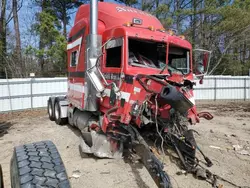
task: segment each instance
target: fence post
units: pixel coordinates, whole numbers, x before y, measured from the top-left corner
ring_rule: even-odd
[[[248,79],[244,78],[244,101],[246,101],[247,91],[247,80]]]
[[[5,73],[7,82],[8,92],[9,98],[9,102],[11,113],[13,112],[12,105],[11,94],[9,80],[7,70],[5,67]]]
[[[217,90],[217,77],[215,77],[214,84],[214,101],[216,101],[216,97],[217,93],[216,94]]]
[[[31,109],[33,109],[33,89],[32,84],[33,86],[32,81],[33,83],[33,79],[31,76],[30,81],[30,95],[31,105]]]

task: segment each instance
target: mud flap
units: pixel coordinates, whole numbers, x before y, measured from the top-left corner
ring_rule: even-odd
[[[114,153],[111,149],[111,145],[110,142],[105,135],[97,133],[96,131],[93,131],[84,133],[83,134],[82,138],[81,136],[80,145],[81,149],[83,153],[93,154],[94,155],[100,158],[113,158],[117,159],[122,158],[123,151],[121,150],[115,151]]]

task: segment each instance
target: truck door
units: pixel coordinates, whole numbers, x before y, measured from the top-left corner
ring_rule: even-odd
[[[123,61],[124,57],[123,52],[124,48],[123,47],[123,38],[115,38],[117,39],[110,40],[106,45],[104,49],[104,57],[102,65],[102,71],[104,74],[104,76],[109,83],[114,82],[118,88],[121,84],[121,74],[123,71],[124,64]],[[112,97],[112,88],[111,86],[106,90],[107,94],[107,97],[105,97],[104,104],[110,106],[114,106],[115,101]]]

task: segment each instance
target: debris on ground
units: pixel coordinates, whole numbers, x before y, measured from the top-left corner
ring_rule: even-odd
[[[196,173],[197,174],[195,174],[198,179],[203,179],[204,181],[207,177],[206,174],[206,170],[202,168],[197,168]]]
[[[78,170],[76,170],[72,172],[71,178],[73,178],[77,179],[81,176],[81,172]]]
[[[100,174],[110,174],[110,171],[103,171],[105,172],[101,172]]]
[[[239,145],[232,145],[232,146],[235,151],[239,151],[239,150],[243,149],[243,147]]]
[[[250,155],[248,151],[246,150],[241,150],[239,151],[236,152],[242,155]]]
[[[187,171],[183,170],[179,171],[175,174],[178,175],[184,175],[182,174],[186,175],[187,173]]]
[[[220,151],[221,148],[217,146],[210,145],[209,147],[215,149],[219,149]]]

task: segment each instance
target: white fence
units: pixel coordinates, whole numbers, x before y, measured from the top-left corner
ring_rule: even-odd
[[[250,100],[250,77],[248,76],[206,76],[204,80],[202,85],[201,86],[197,80],[197,85],[195,88],[195,99],[198,100]]]
[[[25,109],[42,107],[46,107],[47,103],[48,96],[64,95],[67,90],[67,78],[29,78],[27,79],[20,79],[0,80],[0,112]],[[204,80],[201,86],[197,80],[195,88],[195,96],[196,100],[218,100],[222,99],[231,100],[250,100],[250,77],[245,77],[239,76],[235,77],[227,76],[207,76]]]
[[[0,112],[15,110],[44,107],[47,106],[47,100],[49,96],[64,95],[67,90],[67,78],[30,78],[26,79],[18,79],[0,80]]]

